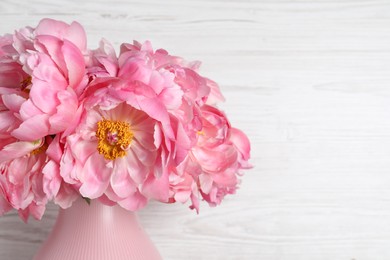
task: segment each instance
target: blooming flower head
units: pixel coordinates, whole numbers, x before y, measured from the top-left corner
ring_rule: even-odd
[[[155,141],[155,131],[161,123],[143,111],[117,99],[115,103],[115,98],[104,95],[94,105],[95,99],[86,100],[82,117],[75,131],[66,138],[65,151],[61,164],[61,174],[66,182],[72,184],[79,189],[81,195],[92,199],[97,198],[109,199],[130,210],[135,210],[144,206],[151,195],[143,191],[144,186],[150,178],[155,178],[156,172],[161,172],[163,167],[161,157],[163,147]],[[160,196],[159,200],[168,200],[167,196],[163,197]]]
[[[235,193],[239,181],[238,177],[240,169],[246,169],[251,167],[248,162],[250,149],[249,141],[245,135],[237,129],[231,128],[230,123],[223,112],[213,106],[205,105],[201,107],[203,129],[198,134],[199,136],[197,144],[193,147],[189,156],[193,164],[198,165],[197,170],[194,170],[194,166],[191,166],[188,172],[198,179],[199,189],[202,196],[210,205],[214,206],[220,204],[222,200],[226,195]]]
[[[234,193],[240,181],[241,170],[249,168],[250,142],[243,132],[231,126],[225,114],[217,108],[217,103],[224,99],[216,82],[198,74],[199,62],[188,62],[161,49],[154,50],[149,42],[122,43],[118,56],[108,40],[102,40],[96,50],[87,49],[84,29],[76,21],[70,24],[50,19],[43,19],[36,28],[26,27],[0,38],[0,215],[14,208],[25,222],[30,215],[38,219],[42,217],[47,202],[51,200],[66,209],[80,196],[91,199],[97,199],[109,205],[117,204],[131,211],[142,209],[151,199],[166,203],[191,203],[190,208],[199,210],[200,201],[205,200],[212,206],[218,205],[226,195]]]
[[[48,200],[43,190],[43,182],[42,181],[43,177],[42,170],[46,162],[46,156],[45,151],[51,141],[49,137],[41,142],[18,142],[12,143],[2,148],[0,152],[0,189],[3,194],[3,200],[7,202],[7,204],[18,210],[20,217],[26,222],[30,214],[37,219],[41,219],[45,209],[45,206]]]
[[[28,94],[23,90],[19,88],[10,88],[4,87],[0,89],[1,98],[0,103],[0,187],[1,203],[0,214],[4,213],[11,207],[17,209],[22,219],[26,222],[30,214],[39,220],[42,216],[47,202],[47,198],[42,189],[42,178],[43,180],[42,169],[46,162],[46,156],[45,152],[51,140],[50,136],[32,141],[23,141],[16,138],[12,135],[13,130],[19,127],[22,122],[18,114],[20,107],[25,101]]]
[[[37,218],[41,217],[48,199],[43,192],[43,168],[47,161],[46,150],[52,139],[51,135],[59,134],[66,129],[69,123],[73,120],[78,104],[78,97],[85,85],[85,66],[82,52],[86,49],[84,29],[77,23],[69,24],[49,19],[43,19],[36,28],[26,27],[17,31],[12,35],[6,35],[0,38],[0,118],[1,122],[0,131],[0,146],[1,182],[4,199],[13,207],[19,210],[22,217],[25,221],[30,213]]]
[[[8,87],[21,88],[29,93],[19,112],[22,122],[19,127],[13,131],[12,135],[21,140],[33,141],[48,135],[52,135],[62,132],[72,120],[78,105],[78,97],[86,86],[85,64],[83,54],[86,47],[86,38],[82,27],[77,23],[68,24],[50,19],[43,19],[35,29],[27,27],[20,30],[13,35],[12,42],[2,48],[4,53],[0,61],[0,66],[11,63],[14,68],[13,73],[19,72],[18,82]],[[0,81],[10,81],[11,74],[0,74]],[[34,131],[29,130],[34,126]]]

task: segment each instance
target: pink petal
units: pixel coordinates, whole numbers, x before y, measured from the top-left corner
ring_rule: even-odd
[[[10,161],[8,165],[8,181],[14,185],[16,189],[20,188],[19,192],[20,194],[29,192],[29,187],[30,185],[29,180],[30,179],[25,176],[28,176],[30,172],[34,171],[32,168],[31,162],[32,160],[28,158],[18,157]],[[15,195],[18,196],[18,191],[11,195],[17,194]],[[25,187],[28,187],[28,188],[25,189]]]
[[[237,153],[233,146],[227,145],[221,145],[213,150],[203,149],[201,148],[193,149],[192,153],[196,158],[200,164],[203,169],[209,172],[221,172],[225,170],[230,167],[237,162]]]
[[[240,130],[235,128],[231,128],[231,132],[230,141],[236,146],[238,150],[242,155],[244,160],[248,160],[250,157],[250,151],[251,149],[249,140],[245,134]]]
[[[69,208],[75,200],[79,198],[80,196],[79,192],[74,189],[73,186],[70,185],[63,182],[62,183],[60,189],[56,197],[55,196],[54,202],[64,209]]]
[[[60,135],[56,135],[56,136],[52,141],[47,149],[46,153],[50,159],[54,160],[57,163],[59,163],[61,158],[62,158],[63,152],[60,143]]]
[[[44,18],[39,23],[35,30],[35,34],[38,35],[50,35],[54,36],[58,38],[62,38],[63,34],[67,29],[70,26],[64,22],[55,20],[54,19]]]
[[[66,74],[60,70],[59,70],[58,66],[52,59],[52,58],[45,54],[41,53],[37,55],[39,59],[37,63],[33,70],[32,81],[33,84],[31,89],[32,91],[36,84],[40,84],[40,82],[47,82],[47,86],[43,86],[47,89],[60,90],[66,89],[67,85]]]
[[[82,81],[85,74],[85,63],[84,58],[79,49],[78,49],[71,43],[67,41],[64,41],[64,43],[61,49],[65,60],[68,72],[68,78],[69,86],[72,88],[77,89],[78,86]]]
[[[213,182],[213,179],[207,174],[202,174],[199,176],[200,188],[204,193],[209,194],[211,190]]]
[[[26,100],[25,98],[19,95],[15,94],[9,94],[11,95],[6,95],[2,96],[2,99],[4,104],[10,111],[15,112],[19,112],[20,109],[22,105]]]
[[[86,34],[84,29],[80,23],[73,21],[70,25],[67,29],[67,30],[62,36],[67,40],[71,42],[76,45],[79,50],[82,51],[86,50],[87,44]]]
[[[214,105],[225,100],[221,92],[217,83],[209,79],[205,79],[207,80],[207,84],[210,88],[210,93],[208,97],[207,98],[207,104],[210,105]]]
[[[2,134],[4,133],[8,135],[9,135],[8,131],[14,127],[15,127],[18,125],[16,124],[19,120],[16,119],[14,113],[10,111],[3,111],[1,112],[0,113],[0,131]]]
[[[102,195],[102,196],[98,198],[99,202],[100,202],[108,206],[113,206],[117,204],[117,203],[113,201],[105,194]]]
[[[26,73],[21,70],[21,65],[15,62],[9,63],[2,62],[0,68],[0,86],[3,88],[15,88],[15,87],[20,85],[20,84],[23,80],[25,74]],[[0,51],[1,53],[1,48]]]
[[[136,192],[136,188],[135,184],[131,181],[129,174],[127,170],[127,163],[125,158],[117,158],[114,163],[114,167],[110,180],[111,186],[113,190],[119,197],[124,198],[128,197],[132,193]]]
[[[24,223],[28,223],[29,214],[29,210],[27,209],[19,209],[18,212],[19,217],[23,220]]]
[[[51,84],[56,84],[53,82],[48,83],[46,82],[39,82],[34,85],[30,92],[30,97],[35,106],[40,109],[43,113],[50,114],[56,113],[56,109],[58,102],[57,96],[58,90],[51,88]]]
[[[119,57],[119,61],[120,69],[117,76],[123,79],[128,79],[132,81],[137,81],[141,82],[148,85],[152,70],[145,63],[145,61],[139,58],[131,57],[133,58],[128,59],[123,62],[123,60],[127,58],[124,54]]]
[[[174,196],[175,201],[182,203],[186,203],[187,202],[191,195],[191,190],[180,190],[176,192]]]
[[[100,197],[104,192],[109,184],[109,179],[112,169],[107,168],[105,159],[101,155],[96,152],[87,160],[81,173],[82,178],[82,184],[80,188],[80,194],[85,197],[93,199]]]
[[[60,105],[57,106],[57,111],[54,115],[50,117],[49,121],[50,125],[50,129],[49,134],[56,134],[65,130],[70,124],[72,122],[77,110],[78,101],[75,93],[70,88],[66,91],[60,91],[57,95]]]
[[[142,186],[142,187],[141,191],[143,195],[150,199],[155,199],[162,202],[168,202],[169,196],[169,186],[168,173],[164,174],[158,178],[156,178],[153,174],[149,174],[149,176]]]
[[[72,157],[78,161],[80,163],[84,165],[91,155],[97,152],[97,143],[86,140],[81,139],[76,136],[69,136],[67,140],[72,152]]]
[[[45,166],[43,169],[43,176],[44,174],[43,183],[43,189],[45,193],[48,197],[49,199],[53,199],[57,194],[60,188],[61,184],[61,178],[59,172],[59,165],[52,160],[50,160]]]
[[[144,207],[147,203],[147,199],[141,194],[138,191],[135,193],[123,200],[119,201],[118,202],[119,205],[124,208],[131,211],[136,211]]]
[[[155,151],[148,150],[144,148],[144,147],[140,145],[139,141],[141,142],[144,140],[135,141],[134,139],[133,142],[131,144],[131,148],[132,152],[136,155],[137,159],[144,165],[149,166],[154,166],[156,160],[157,154]]]
[[[35,35],[50,35],[60,39],[65,39],[71,42],[77,46],[81,50],[86,50],[86,37],[85,32],[82,26],[77,22],[73,22],[69,25],[61,21],[46,18],[42,19],[35,30]]]
[[[2,163],[13,159],[18,158],[30,153],[32,151],[38,147],[39,147],[39,143],[25,142],[14,142],[4,147],[0,152],[0,163]]]
[[[175,162],[178,164],[183,161],[186,157],[188,153],[188,151],[192,148],[192,144],[187,133],[185,131],[182,124],[179,123],[177,127],[176,140],[176,146],[177,148]]]
[[[41,115],[37,115],[25,121],[15,130],[12,133],[13,136],[20,140],[29,141],[34,141],[46,136],[47,135],[49,130],[48,115],[43,114]]]
[[[39,205],[35,203],[33,203],[29,205],[28,209],[30,214],[37,220],[41,220],[46,208],[45,205]]]
[[[142,162],[139,161],[136,154],[130,149],[127,153],[126,157],[127,161],[127,168],[131,178],[136,184],[140,184],[143,183],[146,177],[149,172],[149,168],[145,166]]]
[[[56,37],[49,35],[38,35],[36,38],[37,43],[42,44],[44,48],[43,53],[47,53],[60,71],[62,72],[65,77],[67,77],[68,73],[66,67],[61,48],[63,44],[62,40]]]
[[[42,113],[42,111],[35,106],[31,100],[32,99],[29,99],[23,103],[19,112],[22,120],[26,120],[37,115],[43,114]]]

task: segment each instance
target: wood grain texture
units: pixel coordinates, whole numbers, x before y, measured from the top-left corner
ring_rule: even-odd
[[[151,40],[155,48],[163,47],[174,54],[203,62],[202,73],[219,82],[227,100],[222,106],[234,125],[244,130],[249,136],[253,144],[252,162],[256,167],[244,176],[241,188],[236,196],[228,197],[220,207],[210,209],[204,203],[198,216],[181,205],[162,205],[153,203],[139,213],[141,220],[166,260],[196,259],[225,260],[390,260],[390,21],[390,0],[329,0],[307,1],[269,0],[189,1],[171,0],[107,1],[97,0],[23,1],[1,0],[0,5],[0,35],[26,25],[35,25],[43,16],[70,21],[77,20],[85,26],[91,48],[96,47],[100,38],[105,37],[117,46],[122,42]],[[43,221],[25,225],[12,213],[0,218],[0,260],[29,260],[50,229],[56,217],[56,206],[50,205]]]

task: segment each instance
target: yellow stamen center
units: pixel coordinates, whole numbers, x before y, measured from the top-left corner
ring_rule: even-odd
[[[202,131],[197,131],[197,135],[204,135],[206,134]]]
[[[43,144],[37,148],[33,150],[30,154],[33,155],[38,155],[38,154],[46,152],[46,151],[48,147],[48,143],[45,141],[43,141]],[[39,140],[37,141],[35,141],[34,144],[38,143],[41,141]]]
[[[112,121],[104,119],[97,123],[97,127],[96,136],[98,140],[98,145],[97,149],[99,153],[103,155],[107,160],[113,160],[119,157],[125,156],[133,138],[133,134],[130,127],[130,123],[119,121]]]

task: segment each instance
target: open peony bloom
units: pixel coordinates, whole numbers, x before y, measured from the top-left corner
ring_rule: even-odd
[[[60,166],[61,174],[65,182],[73,184],[79,191],[82,196],[93,199],[102,197],[116,203],[129,210],[136,210],[146,205],[147,198],[142,191],[142,186],[149,177],[155,174],[154,169],[162,167],[161,160],[159,164],[157,159],[161,156],[162,146],[158,147],[154,141],[154,131],[158,122],[142,111],[123,102],[109,107],[99,104],[85,110],[82,118],[74,133],[66,137],[65,150]]]
[[[226,195],[235,193],[240,182],[241,170],[250,168],[250,142],[242,131],[233,127],[224,113],[217,108],[217,103],[223,101],[218,85],[197,73],[200,62],[188,62],[161,49],[154,50],[150,43],[122,43],[118,56],[108,40],[102,40],[96,50],[87,50],[85,33],[82,26],[76,22],[70,24],[50,19],[43,19],[36,28],[26,27],[0,38],[0,215],[14,208],[25,222],[31,214],[36,219],[41,219],[48,201],[52,201],[63,208],[70,207],[77,198],[97,199],[108,205],[119,205],[128,210],[134,211],[146,206],[151,199],[166,203],[189,203],[191,208],[199,211],[200,201],[205,200],[212,206],[219,205]]]
[[[66,129],[68,123],[72,121],[78,106],[78,95],[80,95],[85,87],[87,82],[86,70],[83,53],[86,52],[86,37],[83,29],[79,24],[74,22],[70,25],[55,20],[44,19],[39,24],[36,29],[25,30],[15,33],[14,38],[10,52],[4,55],[12,58],[28,76],[24,80],[25,84],[23,86],[29,94],[27,99],[22,105],[19,111],[22,122],[20,126],[13,131],[12,135],[19,139],[33,141],[46,136],[60,133]],[[14,88],[21,87],[17,84]],[[33,127],[34,131],[30,131]]]

